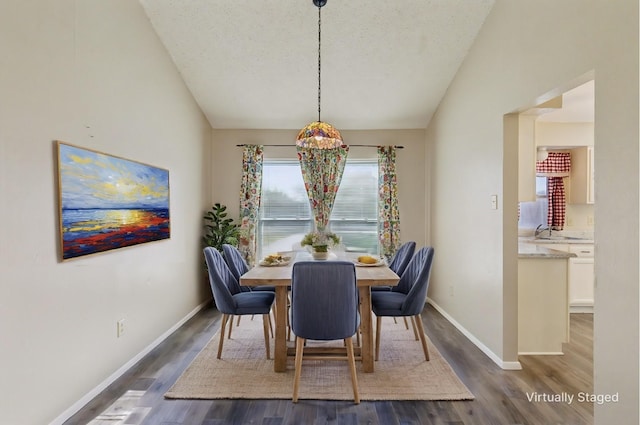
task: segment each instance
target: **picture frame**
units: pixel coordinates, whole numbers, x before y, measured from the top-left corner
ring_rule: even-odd
[[[55,141],[57,149],[57,164],[60,250],[62,261],[121,248],[170,238],[170,205],[169,170],[59,141]]]

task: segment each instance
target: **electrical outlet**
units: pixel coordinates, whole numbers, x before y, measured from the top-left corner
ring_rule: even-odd
[[[496,195],[491,195],[491,209],[496,210],[498,209],[498,196]]]
[[[454,295],[454,287],[453,285],[449,285],[449,295],[453,297]]]
[[[117,321],[117,335],[118,339],[120,337],[124,334],[125,330],[125,320],[123,319],[121,319]]]
[[[591,225],[590,226],[594,225],[594,217],[590,215],[588,216],[587,217],[587,225]]]

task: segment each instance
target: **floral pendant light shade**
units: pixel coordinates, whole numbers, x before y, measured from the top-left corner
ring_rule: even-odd
[[[329,149],[341,147],[343,145],[343,141],[340,132],[330,124],[319,121],[314,121],[305,126],[299,133],[297,137],[296,145],[300,147],[309,148]]]
[[[314,5],[318,7],[318,120],[310,123],[301,130],[297,136],[296,145],[303,148],[329,149],[338,148],[344,145],[340,132],[330,124],[322,121],[320,116],[321,108],[321,15],[321,8],[326,4],[326,0],[313,0]]]

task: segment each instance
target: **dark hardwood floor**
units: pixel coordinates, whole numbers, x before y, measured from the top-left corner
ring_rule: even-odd
[[[470,401],[441,402],[409,401],[362,402],[359,406],[351,402],[311,401],[302,400],[296,406],[289,400],[164,400],[163,395],[218,329],[221,315],[213,308],[205,308],[64,424],[67,425],[83,424],[100,425],[104,424],[185,425],[253,424],[272,425],[297,424],[361,424],[400,425],[423,424],[456,425],[513,425],[593,424],[593,404],[575,400],[571,403],[528,400],[534,396],[576,395],[581,392],[593,392],[592,330],[594,317],[590,314],[571,314],[571,342],[565,345],[565,356],[520,356],[523,369],[519,371],[506,371],[501,369],[468,340],[431,306],[427,306],[422,314],[426,333],[477,399]]]

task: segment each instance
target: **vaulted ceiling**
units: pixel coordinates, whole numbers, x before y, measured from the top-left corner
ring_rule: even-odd
[[[139,0],[161,40],[213,128],[238,129],[297,129],[318,118],[318,8],[309,0]],[[425,128],[474,41],[493,5],[494,0],[330,0],[321,10],[321,118],[341,129],[400,129]]]

